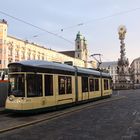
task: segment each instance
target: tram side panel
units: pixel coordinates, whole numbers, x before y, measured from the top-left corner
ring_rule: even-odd
[[[61,105],[75,102],[75,76],[67,75],[57,75],[57,79],[56,83],[58,88],[57,90],[58,92],[56,94],[56,105]]]
[[[30,90],[29,85],[27,80],[27,100],[26,98],[27,102],[22,106],[24,107],[23,110],[32,109],[39,109],[48,107],[56,105],[55,104],[55,100],[54,83],[55,79],[54,75],[50,74],[46,74],[48,73],[44,74],[37,74],[42,78],[42,82],[39,81],[39,76],[37,80],[37,82],[35,79],[31,79],[34,80],[30,83],[33,83],[35,80],[37,84],[36,83],[36,91],[33,93],[37,92],[36,93],[38,92],[38,94],[34,96],[32,96],[32,92]],[[35,86],[31,86],[34,87],[35,87]]]
[[[76,88],[78,88],[77,92],[78,90],[78,101],[82,101],[83,98],[82,93],[82,87],[81,80],[81,76],[78,76],[77,80],[78,78],[78,83]]]
[[[55,106],[56,104],[56,96],[58,87],[56,83],[57,83],[57,76],[54,74],[44,74],[44,88],[43,86],[44,92],[43,90],[44,94],[44,95],[42,99],[42,108],[43,106],[48,107]]]
[[[91,99],[101,97],[101,79],[96,77],[89,77],[89,99]]]
[[[111,79],[106,78],[102,78],[102,85],[103,95],[101,96],[110,96],[112,93],[111,84],[110,86],[111,82],[110,84],[111,80]]]
[[[88,76],[87,75],[85,76],[86,75],[82,76],[81,80],[82,88],[82,100],[88,100],[89,98],[89,85]]]
[[[78,101],[86,100],[91,99],[97,98],[101,97],[101,79],[97,77],[84,77],[78,76]]]

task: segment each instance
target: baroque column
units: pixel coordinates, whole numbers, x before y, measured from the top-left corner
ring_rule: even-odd
[[[125,51],[125,42],[124,44],[125,35],[127,31],[125,26],[124,25],[120,25],[122,26],[119,26],[118,31],[120,42],[121,46],[120,44],[120,58],[118,60],[118,65],[117,69],[118,77],[118,83],[117,87],[120,89],[126,89],[130,88],[130,80],[129,65],[128,57],[127,59],[125,55],[126,54]]]

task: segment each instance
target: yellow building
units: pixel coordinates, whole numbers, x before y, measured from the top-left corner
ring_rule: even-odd
[[[68,60],[72,62],[74,66],[87,67],[96,67],[96,63],[94,60],[92,63],[87,61],[88,57],[87,44],[85,38],[82,38],[82,37],[79,32],[75,41],[75,53],[74,57],[69,56],[65,54],[51,50],[42,46],[36,45],[38,44],[31,43],[26,40],[26,41],[20,39],[7,35],[7,30],[8,28],[7,23],[4,19],[0,21],[0,70],[6,69],[8,64],[11,62],[19,61],[24,60],[43,60],[59,62],[63,63]],[[84,42],[84,46],[83,44]]]

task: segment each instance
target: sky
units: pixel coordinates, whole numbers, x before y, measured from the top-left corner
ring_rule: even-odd
[[[134,58],[140,57],[140,0],[77,0],[26,0],[22,1],[16,0],[0,0],[1,5],[0,10],[0,19],[5,19],[8,23],[8,34],[15,37],[42,45],[57,51],[71,50],[75,50],[75,42],[76,34],[80,31],[82,35],[86,38],[88,45],[89,53],[92,54],[98,53],[102,54],[101,61],[117,61],[120,56],[120,42],[118,38],[118,27],[121,25],[126,25],[127,31],[125,38],[126,56],[131,64]],[[29,27],[29,25],[14,19],[2,13],[2,12],[27,22],[33,25]],[[38,29],[34,27],[32,26],[36,26],[46,31]]]

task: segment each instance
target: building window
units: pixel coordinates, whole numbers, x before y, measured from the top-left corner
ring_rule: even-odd
[[[80,48],[78,43],[77,48],[78,50]]]
[[[8,63],[11,63],[12,62],[12,58],[9,58],[8,61]]]
[[[17,49],[15,52],[15,56],[19,56],[19,51]]]
[[[4,40],[0,39],[0,45],[2,45],[2,41]]]
[[[51,75],[45,75],[45,96],[53,96],[53,76]]]
[[[78,58],[80,57],[79,53],[78,56],[77,54]]]
[[[42,60],[44,60],[44,56],[42,56]]]
[[[11,46],[9,49],[9,55],[12,56],[12,52],[13,50]]]
[[[25,52],[22,52],[21,55],[21,59],[25,59]]]
[[[30,60],[31,56],[31,53],[28,53],[28,55],[27,59]]]
[[[35,54],[33,54],[33,60],[35,60]]]

